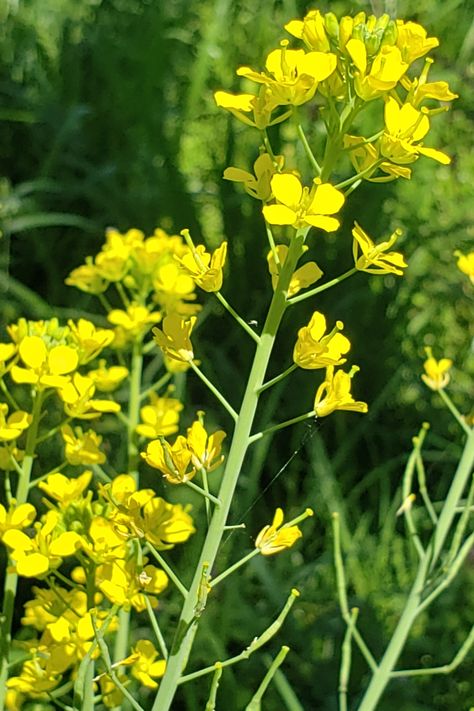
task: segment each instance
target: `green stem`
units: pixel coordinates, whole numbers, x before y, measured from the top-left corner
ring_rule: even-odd
[[[208,700],[206,704],[205,711],[215,711],[216,697],[220,679],[222,675],[222,666],[218,663],[216,663],[212,682],[209,696]]]
[[[193,370],[198,376],[224,407],[234,420],[236,422],[238,418],[238,414],[226,399],[204,374],[194,362],[190,360],[190,365]]]
[[[150,551],[155,558],[160,564],[179,591],[184,598],[186,598],[188,594],[188,591],[170,566],[157,550],[147,541],[147,546]]]
[[[216,506],[220,506],[220,500],[209,492],[197,485],[191,481],[186,481],[185,484],[187,486],[198,493],[209,501],[213,502]]]
[[[261,711],[261,701],[265,692],[274,676],[276,672],[283,662],[289,650],[289,646],[282,646],[279,653],[272,662],[259,687],[249,703],[246,707],[245,711]]]
[[[288,300],[289,305],[293,305],[324,291],[342,282],[342,281],[356,273],[358,271],[355,267],[345,272],[340,276],[327,282],[304,293],[293,297]]]
[[[155,383],[144,391],[140,396],[140,402],[147,398],[151,394],[159,390],[167,384],[172,377],[172,372],[167,372]]]
[[[474,431],[471,427],[469,427],[454,404],[451,399],[446,392],[442,388],[438,392],[443,401],[462,428],[467,435],[469,437]]]
[[[249,444],[251,444],[265,436],[285,428],[292,425],[306,420],[312,417],[314,418],[315,414],[314,410],[303,414],[286,421],[270,427],[267,429],[259,432],[249,437]]]
[[[351,609],[350,622],[347,627],[342,646],[339,680],[339,711],[347,711],[347,693],[350,674],[352,651],[352,641],[353,633],[359,612],[358,608]]]
[[[221,505],[215,509],[203,546],[199,561],[196,566],[193,580],[183,606],[166,670],[151,711],[169,711],[184,668],[188,659],[199,623],[199,617],[195,613],[195,608],[198,601],[203,565],[213,566],[224,532],[234,493],[248,447],[250,434],[259,398],[258,389],[263,383],[268,364],[278,330],[287,305],[285,294],[298,261],[303,252],[304,242],[307,230],[297,232],[291,243],[287,258],[282,268],[257,348],[236,425],[219,493]]]
[[[11,646],[11,630],[18,580],[18,575],[14,572],[7,572],[4,583],[3,606],[0,625],[0,711],[5,708],[5,699],[7,690],[6,683],[8,676],[9,653]],[[36,391],[33,397],[32,412],[32,421],[28,429],[24,457],[18,481],[15,498],[18,506],[26,503],[28,497],[30,480],[35,454],[38,430],[41,416],[41,411],[44,395],[43,391]]]
[[[282,380],[294,371],[298,367],[294,362],[291,366],[281,373],[270,380],[264,383],[259,389],[259,394],[276,384]]]
[[[307,156],[310,162],[318,177],[321,175],[321,167],[315,157],[306,137],[304,130],[301,124],[298,121],[297,125],[297,129],[298,135],[302,143]]]
[[[212,588],[219,584],[223,580],[257,555],[261,553],[259,549],[254,549],[248,553],[248,554],[232,565],[218,576],[210,581],[210,587]]]
[[[258,345],[259,339],[260,341],[258,334],[253,330],[249,324],[244,321],[228,302],[219,290],[215,295],[220,302],[224,307],[233,317],[237,322],[250,336]]]

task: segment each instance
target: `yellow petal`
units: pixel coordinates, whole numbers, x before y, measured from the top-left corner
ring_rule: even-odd
[[[278,201],[289,207],[293,207],[299,204],[302,196],[302,186],[300,181],[295,175],[289,174],[275,174],[271,181],[271,186],[273,194]]]
[[[289,208],[282,205],[270,205],[263,208],[263,214],[266,221],[271,224],[278,225],[290,225],[294,224],[297,218],[297,214]]]
[[[33,369],[39,369],[45,361],[47,356],[47,350],[44,342],[39,336],[26,336],[21,342],[19,348],[19,352],[22,359],[26,366]]]

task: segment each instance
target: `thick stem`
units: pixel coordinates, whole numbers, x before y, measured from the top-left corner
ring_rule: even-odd
[[[195,610],[198,599],[203,566],[213,566],[225,528],[236,485],[249,443],[250,434],[259,398],[259,389],[263,383],[267,367],[279,326],[287,305],[286,294],[291,278],[299,258],[302,254],[306,230],[297,233],[293,239],[274,294],[255,355],[247,386],[237,421],[229,454],[218,497],[222,505],[215,509],[189,591],[183,606],[174,641],[168,660],[166,671],[151,711],[169,711],[183,670],[186,664],[198,626],[199,618]]]

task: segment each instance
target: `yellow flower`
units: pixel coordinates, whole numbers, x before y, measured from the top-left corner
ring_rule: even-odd
[[[58,391],[60,396],[64,403],[65,412],[71,417],[83,419],[92,419],[98,417],[103,413],[116,413],[120,411],[120,405],[112,400],[98,399],[93,398],[95,391],[95,386],[94,382],[91,378],[83,376],[79,373],[75,373],[71,382],[68,383]]]
[[[103,438],[92,430],[88,430],[85,434],[79,426],[74,431],[70,425],[64,425],[61,429],[61,434],[65,444],[65,455],[68,462],[73,466],[80,465],[103,464],[106,460],[106,456],[99,448]]]
[[[24,451],[17,448],[14,446],[9,445],[0,447],[0,470],[9,471],[15,469],[14,459],[16,463],[20,463],[24,457]]]
[[[160,470],[166,480],[173,484],[179,484],[184,483],[192,479],[197,472],[192,460],[192,453],[188,446],[187,439],[180,434],[172,446],[162,438],[151,441],[147,446],[146,451],[141,453],[142,458],[152,467]]]
[[[405,166],[396,165],[386,160],[381,159],[379,141],[375,144],[367,143],[364,138],[347,134],[344,137],[344,146],[349,152],[350,159],[357,173],[364,173],[363,178],[371,182],[386,182],[394,180],[400,177],[407,179],[411,178],[411,169]],[[373,177],[379,168],[388,175],[383,176]]]
[[[66,377],[75,370],[79,362],[77,350],[69,346],[63,345],[56,345],[49,350],[41,336],[24,336],[18,347],[20,357],[25,367],[13,366],[11,372],[13,380],[17,383],[35,385],[40,388],[60,388],[67,384],[70,378]]]
[[[193,314],[200,310],[201,306],[187,303],[196,299],[195,291],[195,284],[192,278],[182,270],[182,269],[175,258],[159,266],[154,273],[153,286],[155,292],[154,299],[166,314],[177,313],[181,315]],[[181,257],[186,253],[187,248],[174,256]]]
[[[86,259],[86,264],[80,266],[72,271],[69,276],[65,279],[65,284],[75,287],[86,293],[97,295],[105,292],[109,285],[109,281],[100,273],[96,266],[92,263],[92,259],[90,257]]]
[[[277,508],[271,525],[266,525],[259,533],[255,542],[255,548],[259,549],[261,554],[267,556],[276,554],[287,548],[291,547],[302,535],[301,531],[298,526],[292,526],[287,524],[283,524],[284,516],[282,508]]]
[[[371,63],[369,60],[366,46],[362,40],[352,37],[346,44],[346,48],[356,69],[354,83],[357,94],[366,102],[385,94],[395,87],[408,68],[409,64],[403,61],[401,53],[398,47],[383,45]]]
[[[152,311],[145,306],[141,306],[136,304],[131,304],[126,311],[119,309],[114,309],[110,311],[107,317],[108,321],[119,328],[126,340],[132,340],[143,335],[148,329],[150,324],[154,324],[161,320],[161,312],[157,311]]]
[[[353,243],[353,256],[356,269],[374,274],[385,274],[392,273],[398,275],[402,275],[404,269],[407,265],[401,253],[388,251],[402,233],[401,230],[396,230],[388,240],[375,245],[367,234],[356,222],[352,232],[354,238]]]
[[[204,245],[199,245],[188,252],[182,257],[178,259],[179,263],[184,270],[186,274],[192,278],[194,282],[206,292],[216,292],[221,289],[223,280],[223,268],[225,263],[227,251],[227,242],[223,242],[212,254],[206,252]],[[189,235],[189,230],[183,230],[182,233]]]
[[[192,519],[188,512],[188,507],[184,507],[179,504],[172,504],[159,497],[153,497],[143,506],[143,514],[144,534],[146,539],[159,550],[166,550],[174,547],[174,545],[185,542],[195,531]]]
[[[336,68],[336,56],[330,53],[316,52],[307,53],[303,50],[288,50],[288,41],[284,39],[281,43],[281,49],[274,50],[268,55],[265,64],[267,73],[259,73],[245,66],[238,69],[237,74],[257,83],[263,84],[271,90],[273,98],[277,104],[282,105],[290,104],[298,106],[312,99],[318,87],[318,83],[328,78]]]
[[[320,279],[323,273],[315,262],[311,261],[305,264],[294,272],[291,278],[287,293],[288,298],[297,294],[300,290],[313,284]],[[281,269],[286,260],[289,248],[285,245],[277,245],[276,250],[279,262],[278,266],[275,261],[273,250],[270,250],[267,256],[268,267],[271,277],[273,290],[275,290],[277,285]],[[308,246],[304,246],[304,251],[308,250]]]
[[[12,413],[7,417],[8,413],[8,405],[0,402],[0,441],[7,442],[15,440],[31,425],[32,417],[27,412],[19,410]]]
[[[59,566],[63,558],[73,555],[82,545],[82,538],[75,531],[67,531],[54,535],[60,517],[57,511],[50,511],[45,515],[43,524],[37,524],[35,538],[31,538],[22,531],[15,529],[8,530],[3,537],[3,543],[10,548],[10,556],[14,560],[17,574],[24,577],[38,577]]]
[[[186,320],[177,314],[173,313],[164,318],[162,329],[156,328],[152,330],[155,341],[162,350],[164,354],[170,358],[181,362],[188,363],[194,359],[194,355],[190,338],[191,333],[196,321],[195,317]]]
[[[438,39],[434,37],[427,37],[427,31],[420,25],[411,21],[406,22],[402,20],[396,20],[397,30],[397,45],[401,52],[403,59],[410,64],[427,53],[432,49],[437,47],[439,43]]]
[[[72,319],[68,321],[71,339],[78,353],[80,364],[85,364],[97,357],[101,351],[112,343],[114,339],[114,332],[109,329],[96,328],[93,323],[85,319],[79,319],[76,324]]]
[[[293,357],[295,364],[304,369],[315,369],[344,364],[346,359],[341,357],[350,350],[351,345],[349,340],[339,332],[343,329],[342,321],[337,321],[334,329],[326,335],[326,320],[323,314],[316,311],[312,316],[308,325],[298,330],[298,338],[294,348]]]
[[[380,141],[380,154],[394,163],[405,164],[413,163],[421,155],[431,158],[443,164],[448,164],[452,161],[447,155],[440,151],[430,148],[425,148],[419,141],[425,137],[431,127],[428,116],[408,103],[400,106],[394,98],[388,97],[385,102],[385,110],[384,114],[385,124],[385,131]]]
[[[139,640],[131,652],[137,657],[131,668],[132,675],[143,685],[152,689],[156,689],[158,685],[155,679],[163,676],[166,666],[165,660],[156,660],[159,654],[150,640]]]
[[[36,510],[31,504],[27,503],[17,506],[15,500],[12,500],[8,510],[0,503],[0,539],[6,531],[13,529],[21,529],[29,527],[36,517]]]
[[[449,371],[453,364],[452,360],[447,358],[443,358],[438,361],[432,356],[431,348],[425,348],[428,357],[424,364],[425,373],[421,375],[421,377],[425,384],[431,389],[435,391],[444,389],[448,385],[450,378]]]
[[[318,10],[311,10],[306,15],[303,20],[293,20],[287,23],[284,27],[291,35],[303,40],[305,44],[309,49],[324,52],[330,52],[330,41],[327,35],[325,25],[324,18]]]
[[[417,109],[425,99],[434,99],[443,102],[449,102],[459,97],[458,95],[451,92],[448,83],[444,81],[430,82],[427,81],[430,68],[433,63],[433,59],[427,58],[425,61],[425,65],[419,77],[410,80],[407,76],[402,77],[401,84],[408,93],[405,102],[410,104]]]
[[[60,676],[52,674],[48,674],[41,665],[40,659],[35,657],[31,660],[26,661],[23,665],[19,676],[11,677],[6,683],[9,690],[36,698],[46,697],[46,693],[54,690],[61,680]]]
[[[5,363],[12,358],[17,352],[17,346],[13,343],[8,344],[4,343],[0,343],[0,378],[6,373],[9,368]]]
[[[282,170],[284,162],[283,156],[275,156],[274,161],[268,153],[261,153],[254,163],[254,174],[244,170],[233,167],[226,168],[223,175],[224,179],[243,183],[245,191],[251,196],[264,202],[268,201],[272,197],[271,184],[271,179],[274,174]]]
[[[458,258],[457,265],[458,269],[469,277],[470,281],[474,284],[474,251],[469,253],[466,255],[457,250],[454,254]]]
[[[113,604],[117,604],[127,610],[132,607],[138,612],[143,612],[146,608],[145,591],[152,607],[156,607],[158,601],[155,596],[160,594],[167,586],[168,578],[165,572],[151,565],[140,569],[133,557],[128,560],[115,558],[101,564],[97,567],[95,581],[100,590]]]
[[[58,502],[63,509],[80,498],[89,485],[92,475],[92,471],[86,471],[76,478],[67,477],[60,473],[49,474],[44,480],[38,483],[38,487],[50,497]]]
[[[150,404],[146,405],[140,409],[140,415],[142,422],[136,427],[136,432],[140,435],[150,439],[154,439],[161,435],[165,437],[178,432],[179,414],[183,408],[183,404],[178,399],[167,397],[159,397],[153,393],[150,396]]]
[[[273,111],[278,107],[278,103],[270,90],[264,84],[260,89],[258,95],[248,94],[237,94],[237,95],[222,91],[215,92],[214,96],[217,106],[226,109],[241,121],[247,125],[263,130],[269,126],[280,123],[290,116],[291,110],[285,112],[275,118],[272,118]],[[253,120],[247,115],[253,113]]]
[[[339,220],[329,216],[338,213],[345,201],[344,194],[328,183],[322,184],[316,178],[311,190],[302,187],[300,180],[294,175],[288,174],[275,174],[271,181],[272,192],[278,204],[263,206],[263,216],[270,224],[279,225],[291,225],[296,229],[309,225],[317,227],[325,231],[330,232],[337,230],[340,224]]]
[[[325,381],[319,387],[316,393],[314,405],[314,411],[317,417],[327,416],[336,410],[345,410],[364,413],[368,412],[368,407],[366,403],[361,401],[355,401],[351,393],[351,380],[353,376],[360,368],[354,365],[349,373],[338,369],[334,375],[334,366],[329,366],[326,371]]]
[[[111,392],[115,390],[129,374],[129,370],[123,366],[115,366],[107,367],[105,359],[101,359],[99,362],[99,368],[87,372],[87,376],[92,379],[98,391],[103,392]]]
[[[217,468],[223,462],[224,457],[221,453],[221,449],[222,443],[227,434],[223,431],[219,430],[210,435],[206,431],[201,420],[204,414],[201,411],[198,415],[199,419],[195,420],[191,426],[187,431],[187,444],[192,456],[191,455],[192,464],[199,470],[205,469],[208,473]]]

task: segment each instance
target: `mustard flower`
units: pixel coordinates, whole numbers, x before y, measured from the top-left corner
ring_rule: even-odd
[[[402,233],[401,230],[396,230],[388,240],[375,245],[365,231],[356,222],[352,231],[353,239],[353,256],[356,269],[374,274],[386,274],[390,273],[398,275],[402,275],[404,269],[407,265],[402,254],[397,252],[389,252],[390,247],[395,243]]]
[[[287,293],[288,298],[297,294],[300,290],[313,284],[320,279],[323,273],[315,262],[310,261],[299,268],[295,270],[291,278]],[[281,269],[286,260],[289,248],[285,245],[276,245],[276,251],[280,265],[276,264],[273,250],[270,250],[267,256],[268,267],[270,272],[273,290],[275,290],[277,285]],[[309,250],[305,244],[304,251]]]
[[[453,364],[452,360],[447,358],[443,358],[438,361],[432,356],[431,348],[425,348],[428,357],[424,364],[425,373],[421,375],[423,382],[431,389],[435,391],[444,389],[448,385],[450,378],[449,371]]]
[[[339,370],[334,373],[334,366],[329,366],[326,370],[326,374],[324,382],[320,385],[316,393],[314,405],[314,411],[317,417],[327,416],[336,410],[345,410],[364,413],[368,412],[368,407],[366,403],[361,401],[355,401],[351,393],[351,382],[353,375],[360,369],[354,365],[349,373]]]
[[[194,359],[194,354],[190,340],[190,336],[196,321],[195,317],[186,320],[177,314],[173,313],[163,319],[162,329],[156,328],[152,329],[155,341],[166,356],[177,361],[187,363]]]
[[[76,372],[71,381],[58,391],[60,396],[64,403],[65,412],[71,417],[83,419],[91,419],[99,417],[102,413],[116,413],[120,411],[120,405],[112,400],[98,399],[94,399],[95,389],[95,385],[93,380]]]
[[[184,483],[192,479],[196,473],[196,468],[193,462],[193,454],[189,447],[186,437],[179,435],[172,446],[162,438],[151,441],[147,446],[146,451],[141,453],[142,458],[153,468],[159,469],[168,482],[175,484],[179,484]]]
[[[8,405],[0,402],[0,441],[9,442],[16,439],[31,425],[32,418],[26,411],[18,410],[8,415]]]
[[[102,674],[99,679],[100,691],[102,699],[102,702],[106,708],[113,708],[117,707],[120,708],[124,699],[124,696],[122,692],[117,686],[114,680],[107,674]],[[120,672],[116,673],[121,684],[125,684],[128,680],[126,675]]]
[[[65,446],[65,455],[68,462],[73,466],[82,465],[101,464],[106,461],[106,457],[104,453],[100,451],[100,446],[103,438],[91,429],[84,433],[80,427],[73,428],[69,425],[64,425],[61,429],[61,433]]]
[[[154,439],[161,435],[165,437],[175,433],[178,429],[180,413],[183,409],[183,405],[178,399],[169,397],[159,397],[152,392],[149,397],[150,403],[140,409],[140,415],[142,422],[137,426],[136,431],[139,435],[143,436],[149,439]]]
[[[300,105],[312,99],[320,82],[328,78],[336,68],[336,56],[330,53],[316,52],[307,53],[303,50],[294,50],[288,49],[288,41],[284,39],[281,43],[281,49],[274,50],[268,55],[265,64],[266,72],[256,72],[249,67],[244,66],[237,70],[237,74],[257,83],[265,85],[272,93],[272,98],[280,105],[290,104],[296,106]]]
[[[110,601],[128,610],[132,607],[139,612],[143,612],[146,608],[145,593],[149,598],[150,602],[154,608],[158,603],[157,597],[166,587],[168,583],[168,578],[165,572],[153,566],[146,566],[140,570],[134,558],[124,559],[114,558],[97,566],[95,577],[95,581],[98,588]]]
[[[458,269],[469,277],[470,281],[474,284],[474,250],[466,255],[457,250],[454,254],[458,258],[457,265]]]
[[[150,640],[139,640],[132,650],[132,654],[136,655],[136,659],[131,668],[132,675],[144,686],[151,689],[156,689],[158,685],[155,679],[163,676],[166,666],[166,660],[157,660],[159,654]]]
[[[254,163],[254,174],[244,170],[233,167],[226,168],[223,175],[224,179],[242,183],[246,192],[251,196],[264,202],[268,201],[272,196],[271,186],[270,184],[272,176],[276,173],[282,170],[284,162],[284,156],[275,156],[274,159],[267,153],[261,153]]]
[[[435,149],[423,147],[420,142],[426,135],[431,127],[428,116],[408,103],[400,106],[394,98],[388,97],[385,102],[384,118],[385,122],[385,131],[380,141],[380,154],[394,163],[409,164],[416,161],[420,154],[446,165],[452,160],[444,153]]]
[[[223,268],[225,263],[227,251],[227,242],[223,242],[212,254],[206,252],[204,245],[199,245],[192,250],[191,249],[182,257],[177,260],[187,275],[191,277],[196,284],[206,292],[216,292],[221,289],[223,280]],[[189,234],[188,229],[181,232]]]
[[[391,181],[401,177],[407,179],[411,178],[411,169],[406,166],[397,165],[381,158],[379,141],[374,144],[366,142],[364,138],[347,134],[344,137],[344,147],[348,150],[350,159],[357,173],[363,173],[363,178],[371,182],[379,183]],[[374,175],[379,169],[387,175],[374,177]]]
[[[7,361],[11,360],[16,354],[17,350],[17,346],[13,343],[5,344],[7,343],[0,343],[0,378],[4,375],[12,364],[11,362],[7,367]]]
[[[343,323],[338,320],[333,330],[326,335],[326,320],[323,314],[316,311],[312,316],[308,325],[298,330],[298,338],[294,348],[293,357],[295,364],[304,369],[315,369],[344,364],[347,360],[342,356],[350,350],[351,345],[349,339],[340,333],[343,328]]]
[[[105,359],[99,359],[99,368],[88,371],[87,376],[92,379],[96,387],[99,392],[112,392],[129,376],[129,370],[124,366],[113,366],[107,367]]]
[[[18,351],[24,367],[13,365],[11,372],[11,376],[16,383],[34,385],[41,389],[50,387],[60,388],[66,385],[70,380],[69,375],[77,368],[79,361],[77,349],[66,345],[56,345],[49,350],[41,336],[24,336],[19,344]]]
[[[354,83],[357,94],[365,101],[369,101],[387,93],[396,86],[409,67],[408,63],[403,61],[401,51],[397,46],[383,45],[371,63],[369,60],[366,45],[361,39],[351,38],[346,45],[346,49],[356,69]]]
[[[192,519],[188,512],[189,506],[184,507],[179,504],[172,504],[159,497],[153,497],[143,506],[143,514],[144,534],[146,539],[159,550],[166,550],[174,547],[174,545],[185,542],[195,531]]]
[[[255,548],[259,549],[261,554],[267,556],[276,554],[287,548],[292,547],[297,540],[302,537],[302,533],[298,526],[291,526],[283,524],[284,518],[284,514],[282,508],[277,508],[271,525],[266,525],[259,533],[255,542]]]
[[[23,460],[24,456],[24,451],[19,449],[11,445],[8,445],[0,447],[0,470],[9,471],[13,470],[15,467],[15,462],[19,463]]]
[[[54,690],[57,686],[62,678],[58,675],[47,673],[44,667],[44,662],[40,656],[27,661],[23,665],[19,675],[9,678],[6,683],[9,690],[38,699],[47,698],[46,694]]]
[[[159,266],[154,273],[153,285],[154,291],[154,299],[166,314],[176,313],[180,315],[193,315],[201,309],[200,305],[188,303],[196,299],[195,291],[195,284],[192,278],[184,272],[174,257],[172,261],[168,261]],[[187,250],[187,247],[185,251],[175,255],[177,257],[182,257]]]
[[[92,322],[82,318],[75,322],[69,319],[68,324],[71,340],[77,351],[79,359],[79,364],[85,364],[97,357],[101,351],[112,343],[114,339],[114,332],[109,329],[96,328]]]
[[[154,324],[161,320],[161,312],[157,311],[152,311],[145,306],[134,304],[127,306],[127,310],[114,309],[109,312],[107,318],[110,323],[119,328],[125,340],[132,340],[143,335],[148,329],[150,324]]]
[[[248,94],[233,94],[222,91],[217,91],[214,95],[215,101],[218,106],[227,110],[245,124],[263,130],[268,127],[282,122],[291,115],[291,109],[276,117],[272,118],[272,113],[280,105],[270,89],[262,84],[258,95]],[[249,115],[253,115],[253,120]]]
[[[399,19],[396,21],[397,29],[397,38],[396,43],[401,52],[403,59],[410,64],[427,53],[432,49],[436,48],[439,44],[438,38],[432,37],[427,37],[427,31],[420,25],[411,21],[406,22]]]
[[[306,15],[303,20],[293,20],[284,25],[285,30],[295,37],[303,40],[308,49],[323,52],[329,52],[331,47],[329,38],[327,34],[324,19],[319,10],[311,10]]]
[[[197,420],[195,420],[187,431],[187,444],[191,454],[191,461],[198,471],[203,469],[210,472],[217,468],[224,460],[224,455],[221,455],[221,449],[222,443],[227,434],[223,431],[219,430],[210,435],[206,431],[201,421],[204,413],[200,412]]]
[[[3,539],[4,544],[10,549],[10,555],[15,564],[17,574],[24,577],[38,577],[59,566],[63,558],[73,555],[82,545],[82,539],[75,531],[68,531],[55,534],[59,519],[59,514],[55,511],[50,511],[45,515],[43,524],[36,524],[36,535],[32,539],[22,531],[15,529],[11,529],[5,532]]]
[[[425,99],[433,99],[447,103],[459,97],[451,91],[446,81],[427,82],[428,76],[433,60],[428,57],[425,61],[425,65],[420,75],[412,80],[406,76],[402,77],[401,84],[408,93],[405,101],[418,109]]]
[[[86,264],[80,266],[73,270],[65,280],[65,285],[73,286],[86,293],[97,295],[104,293],[107,289],[109,285],[109,280],[104,277],[93,263],[90,257],[86,259]]]
[[[329,216],[338,213],[345,201],[344,194],[328,183],[322,184],[318,178],[314,180],[312,189],[304,188],[299,180],[295,175],[287,174],[275,174],[271,181],[271,188],[277,204],[263,206],[263,216],[270,224],[279,225],[291,225],[296,229],[309,225],[330,232],[337,230],[340,225],[339,220]]]
[[[1,503],[0,506],[0,538],[2,538],[5,532],[12,529],[21,529],[29,527],[36,517],[36,509],[32,505],[28,503],[17,505],[15,500],[11,500],[8,511]]]

